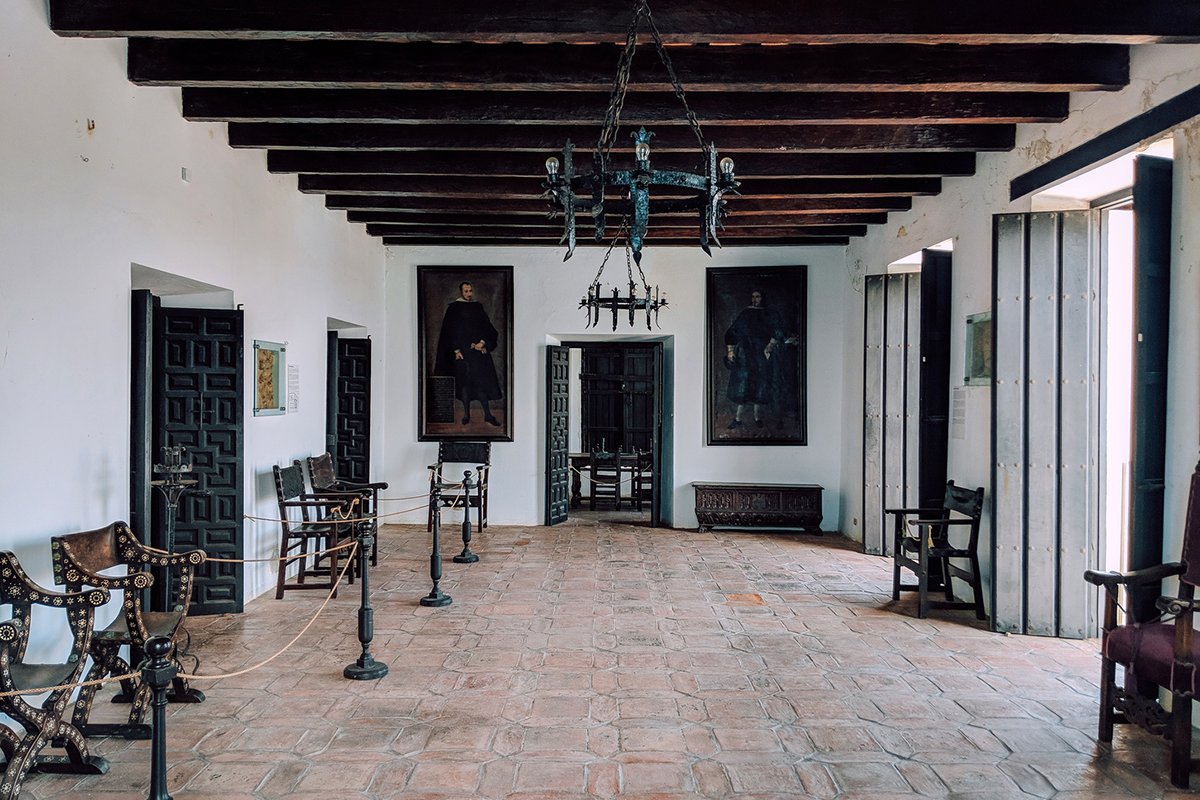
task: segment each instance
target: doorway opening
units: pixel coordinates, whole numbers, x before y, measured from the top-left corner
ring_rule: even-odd
[[[233,308],[233,291],[135,264],[131,268],[131,434],[130,519],[135,534],[148,545],[173,552],[201,548],[214,557],[241,559],[244,555],[243,319],[241,310]],[[244,566],[208,561],[195,571],[190,615],[242,612],[243,608]],[[164,494],[153,489],[154,469],[162,446],[185,446],[196,484],[179,498],[173,526],[167,526],[168,511]],[[148,597],[148,610],[167,611],[175,588],[166,580],[157,580]]]
[[[659,526],[664,518],[665,468],[670,450],[663,424],[668,391],[665,379],[663,340],[599,340],[566,342],[548,347],[547,494],[547,525],[573,518]]]
[[[1096,366],[1098,411],[1088,433],[1097,468],[1098,500],[1089,512],[1096,517],[1092,530],[1095,567],[1104,570],[1138,569],[1151,551],[1156,564],[1161,551],[1163,447],[1165,443],[1165,415],[1156,409],[1156,403],[1165,401],[1165,335],[1152,335],[1153,319],[1165,318],[1170,294],[1164,268],[1154,250],[1169,233],[1170,160],[1173,156],[1173,142],[1169,136],[1093,168],[1033,197],[1033,211],[1089,210],[1094,242],[1092,256],[1100,292],[1095,323],[1098,329]],[[1086,635],[1096,635],[1099,623],[1093,616]]]
[[[327,321],[326,384],[326,450],[334,460],[335,474],[344,480],[362,483],[370,482],[371,379],[372,365],[371,341],[365,327],[328,316]]]

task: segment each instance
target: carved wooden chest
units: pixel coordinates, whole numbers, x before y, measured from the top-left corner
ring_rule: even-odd
[[[694,482],[695,496],[695,511],[701,532],[717,526],[772,528],[800,528],[816,534],[821,534],[823,486],[807,484],[722,483]]]

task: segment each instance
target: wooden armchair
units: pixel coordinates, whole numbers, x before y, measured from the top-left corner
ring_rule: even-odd
[[[354,525],[338,517],[353,517],[357,514],[356,493],[331,493],[319,494],[306,492],[302,467],[298,462],[286,467],[273,466],[281,530],[281,538],[275,599],[282,599],[285,590],[327,589],[336,597],[339,575],[338,562],[341,554],[335,550],[318,556],[322,551],[329,551],[352,537]],[[289,582],[286,575],[294,562],[300,563],[294,580]],[[298,553],[296,558],[286,561],[281,559]],[[324,578],[312,583],[308,578]],[[353,582],[354,573],[350,571],[349,576]]]
[[[378,512],[378,496],[380,491],[388,489],[389,484],[385,482],[360,483],[342,480],[337,477],[332,456],[327,452],[317,456],[311,456],[306,459],[309,472],[310,483],[314,493],[319,494],[330,492],[355,492],[361,499],[354,516],[359,518],[374,517]],[[378,535],[374,539],[370,560],[372,566],[376,565],[378,560]],[[371,526],[377,535],[378,527],[377,519],[372,521]]]
[[[104,588],[81,592],[60,593],[42,588],[30,579],[13,553],[0,550],[0,605],[11,606],[11,618],[0,623],[0,693],[47,687],[63,687],[77,682],[82,672],[91,640],[95,608],[107,602],[110,594]],[[20,796],[23,782],[30,771],[88,774],[104,774],[109,766],[105,759],[90,755],[85,738],[75,726],[63,718],[73,688],[57,688],[50,692],[39,708],[33,706],[22,696],[0,697],[0,711],[18,723],[24,730],[20,732],[0,724],[0,748],[6,759],[3,777],[0,781],[0,800],[15,800]],[[31,629],[32,608],[35,604],[65,610],[71,633],[71,651],[63,662],[46,664],[30,663],[25,660]],[[52,742],[65,748],[66,756],[42,756],[42,751]]]
[[[978,619],[986,620],[978,555],[979,529],[983,505],[984,491],[982,487],[971,490],[948,481],[942,508],[895,508],[883,510],[895,518],[893,562],[893,600],[899,600],[901,590],[919,591],[918,618],[925,618],[930,607],[957,609],[974,609]],[[973,591],[973,602],[956,601],[951,580],[956,577],[967,582]],[[930,600],[929,594],[931,579],[936,582],[940,575],[945,600]],[[965,546],[954,545],[950,540],[951,532],[957,528],[967,528],[967,541]],[[901,567],[909,569],[916,575],[917,584],[901,584]],[[951,559],[967,560],[967,568],[951,563]]]
[[[91,650],[92,664],[87,681],[131,672],[148,639],[159,635],[177,642],[187,635],[183,628],[191,598],[195,569],[205,561],[207,555],[199,549],[177,554],[167,554],[145,548],[124,522],[114,522],[101,529],[53,537],[51,547],[55,583],[74,593],[90,587],[123,591],[122,613],[107,626],[93,633]],[[122,694],[113,700],[132,702],[127,724],[89,723],[89,719],[98,685],[83,687],[76,701],[72,721],[86,736],[117,736],[128,739],[149,739],[152,729],[144,722],[152,691],[137,678],[122,680]],[[170,612],[143,612],[143,591],[153,585],[154,577],[146,570],[150,566],[166,569],[175,588]],[[203,702],[204,695],[178,676],[174,681],[171,699],[177,702]],[[121,647],[130,647],[132,665],[120,656]],[[103,575],[104,571],[124,566],[125,575]]]
[[[469,492],[464,488],[443,488],[441,492],[441,507],[449,508],[457,505],[467,509],[474,506],[478,511],[478,531],[488,526],[488,486],[490,470],[490,442],[440,441],[437,464],[429,465],[431,494],[434,484],[451,485],[460,483],[463,472],[475,472],[474,484]],[[427,530],[432,531],[434,509],[431,505],[428,513]]]
[[[1200,658],[1200,644],[1194,636],[1195,588],[1200,582],[1200,464],[1191,477],[1182,549],[1182,560],[1126,572],[1085,571],[1084,580],[1104,589],[1104,605],[1100,684],[1099,741],[1112,744],[1114,724],[1134,722],[1152,734],[1163,737],[1171,742],[1170,777],[1173,786],[1188,789],[1191,769],[1192,701],[1200,691],[1200,674],[1196,671]],[[1156,605],[1161,615],[1153,619],[1136,619],[1137,595],[1158,591],[1162,579],[1179,577],[1178,595],[1159,598]],[[1126,599],[1127,614],[1124,624],[1117,625],[1118,596],[1123,588]],[[1169,712],[1158,701],[1158,687],[1172,694]],[[1117,682],[1116,665],[1123,666],[1122,682]]]

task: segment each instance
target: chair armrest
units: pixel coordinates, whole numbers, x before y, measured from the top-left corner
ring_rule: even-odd
[[[340,508],[348,505],[345,499],[305,499],[303,500],[289,500],[281,503],[282,506],[288,508]]]
[[[109,601],[109,592],[107,588],[100,587],[87,589],[79,592],[63,592],[51,591],[30,582],[29,587],[30,591],[27,596],[27,600],[32,603],[45,606],[66,608],[85,607],[100,607]]]
[[[362,483],[340,480],[333,485],[338,489],[349,491],[374,491],[385,490],[389,488],[388,482],[376,482]]]
[[[947,519],[939,518],[933,519],[916,519],[908,520],[907,524],[911,526],[942,525],[971,525],[975,523],[975,520],[968,518],[951,518]]]
[[[939,508],[884,508],[884,514],[934,514],[942,512],[945,509]]]
[[[1180,616],[1200,610],[1200,601],[1193,599],[1185,599],[1177,597],[1165,596],[1160,596],[1155,603],[1157,609],[1162,613],[1167,615]]]
[[[195,549],[187,552],[170,554],[154,553],[150,554],[155,561],[151,562],[156,566],[189,566],[194,567],[204,563],[207,558],[207,552],[201,549]]]
[[[1110,589],[1119,586],[1136,586],[1161,580],[1165,578],[1182,574],[1187,569],[1185,564],[1178,562],[1172,562],[1141,569],[1125,572],[1111,571],[1105,572],[1090,570],[1085,571],[1083,576],[1086,581],[1097,586],[1102,586]]]
[[[24,638],[27,634],[27,630],[22,620],[14,618],[0,623],[0,647],[9,646],[14,644],[20,646]]]

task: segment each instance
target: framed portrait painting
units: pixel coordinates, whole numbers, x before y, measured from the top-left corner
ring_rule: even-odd
[[[807,270],[805,266],[761,268],[710,268],[706,270],[706,390],[707,445],[807,445],[806,386]]]
[[[513,268],[509,266],[417,266],[418,369],[418,438],[422,441],[453,439],[484,441],[512,441],[513,379],[512,333],[513,329]]]

